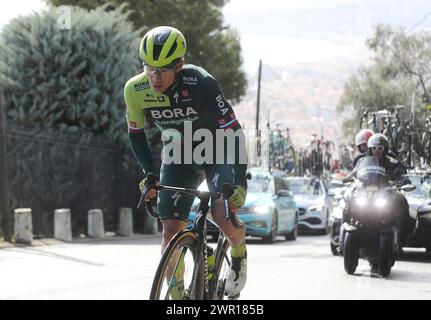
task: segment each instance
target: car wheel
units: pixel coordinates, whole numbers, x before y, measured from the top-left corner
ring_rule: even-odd
[[[298,236],[299,229],[298,224],[298,215],[296,215],[294,228],[293,229],[290,233],[286,234],[285,239],[288,240],[296,240],[296,239]]]
[[[274,243],[276,242],[278,226],[278,222],[277,213],[275,212],[273,213],[271,229],[269,236],[263,237],[263,241],[266,243]]]

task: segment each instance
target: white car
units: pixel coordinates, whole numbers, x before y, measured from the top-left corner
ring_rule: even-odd
[[[332,212],[333,208],[332,198],[335,194],[331,192],[327,192],[322,182],[319,178],[303,177],[288,177],[287,181],[289,185],[289,189],[293,192],[295,201],[297,205],[299,214],[299,228],[303,230],[315,230],[319,231],[323,234],[327,234],[329,231],[329,218]]]

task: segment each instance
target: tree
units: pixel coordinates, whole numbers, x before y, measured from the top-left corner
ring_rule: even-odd
[[[389,76],[399,74],[407,77],[411,77],[417,84],[425,101],[429,101],[429,96],[431,81],[431,66],[430,62],[431,54],[431,32],[424,32],[419,34],[407,35],[403,29],[396,31],[388,26],[381,25],[376,28],[374,36],[370,38],[367,42],[368,47],[376,53],[375,63],[383,66]]]
[[[218,79],[226,97],[236,104],[244,94],[247,85],[245,74],[241,68],[242,62],[240,41],[238,33],[223,24],[223,18],[221,10],[228,1],[224,0],[130,0],[125,1],[113,0],[46,0],[52,5],[74,5],[89,9],[95,8],[103,4],[112,4],[106,8],[110,10],[124,3],[129,5],[124,9],[130,11],[129,19],[133,22],[135,29],[140,31],[141,36],[151,28],[161,25],[171,25],[182,31],[187,41],[188,50],[186,56],[187,62],[199,65],[206,69]]]
[[[70,29],[59,21],[59,13],[55,9],[27,16],[15,18],[4,28],[0,36],[0,76],[2,89],[5,93],[5,100],[8,134],[1,137],[6,146],[7,171],[0,174],[7,176],[9,201],[8,208],[30,207],[34,209],[34,223],[41,227],[37,234],[52,235],[53,229],[52,213],[55,208],[72,208],[73,232],[81,232],[77,229],[86,226],[85,214],[87,210],[96,207],[104,210],[106,220],[112,227],[118,205],[115,191],[121,178],[134,169],[130,164],[127,169],[119,167],[122,159],[125,166],[130,158],[127,152],[120,153],[127,145],[127,126],[123,93],[124,83],[138,71],[138,55],[136,50],[138,33],[134,31],[121,7],[108,12],[102,7],[89,12],[81,8],[70,8]],[[133,176],[126,186],[130,188],[137,184]],[[128,200],[127,207],[135,206],[137,199]],[[7,216],[14,216],[10,209]]]
[[[3,79],[6,101],[8,122],[15,128],[32,128],[33,130],[46,132],[48,129],[57,133],[75,134],[104,137],[108,141],[124,141],[128,138],[124,130],[125,122],[125,109],[123,97],[124,84],[137,70],[137,54],[135,49],[137,34],[133,30],[121,8],[107,13],[103,7],[89,12],[80,8],[71,8],[71,30],[61,29],[58,24],[59,14],[53,10],[14,19],[3,30],[0,40],[0,73]]]
[[[350,141],[359,128],[359,122],[363,109],[367,108],[371,111],[376,111],[391,106],[399,105],[410,106],[412,98],[412,92],[416,92],[416,97],[428,97],[431,77],[431,71],[429,61],[431,61],[431,33],[426,33],[407,35],[404,30],[394,30],[388,26],[381,25],[376,27],[375,33],[366,42],[368,48],[375,53],[368,66],[362,66],[345,84],[343,93],[337,106],[338,111],[348,111],[353,113],[351,118],[343,124],[343,130]],[[410,110],[406,108],[402,115],[405,120]],[[424,108],[416,108],[416,113],[424,113]],[[416,105],[421,105],[421,99],[417,98]]]

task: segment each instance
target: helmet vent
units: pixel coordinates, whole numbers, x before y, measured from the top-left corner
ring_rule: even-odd
[[[153,58],[156,62],[159,58],[160,54],[163,47],[163,45],[155,44],[154,43],[153,54]]]
[[[175,41],[172,46],[168,53],[167,57],[169,57],[174,54],[174,53],[177,48],[177,41]]]
[[[147,36],[143,41],[143,50],[146,56],[147,54]]]

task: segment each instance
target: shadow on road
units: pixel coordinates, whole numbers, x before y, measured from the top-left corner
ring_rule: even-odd
[[[142,238],[134,238],[136,239],[116,237],[115,239],[107,239],[97,240],[79,241],[73,242],[76,244],[80,244],[103,245],[133,245],[140,246],[157,245],[161,245],[161,235],[156,235],[154,236]]]
[[[430,253],[422,252],[412,252],[404,251],[398,258],[397,260],[402,261],[414,262],[425,263],[430,263],[431,261],[431,255]]]
[[[396,270],[396,264],[394,268],[391,272],[391,273],[387,279],[388,280],[399,281],[409,283],[419,283],[423,284],[426,283],[431,284],[431,273],[419,272],[410,271],[402,270]]]
[[[94,266],[101,267],[106,266],[103,264],[97,263],[86,260],[81,259],[64,255],[50,252],[47,252],[41,249],[38,249],[30,247],[26,247],[25,249],[21,249],[9,248],[8,251],[12,251],[17,252],[24,255],[26,254],[58,259],[61,259],[73,262]]]

